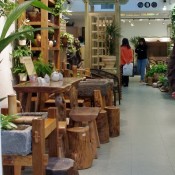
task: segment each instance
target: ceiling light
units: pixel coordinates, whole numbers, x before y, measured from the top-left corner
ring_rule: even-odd
[[[134,23],[131,23],[131,27],[134,27]]]
[[[164,5],[162,10],[164,11],[168,10],[167,9],[166,5]]]

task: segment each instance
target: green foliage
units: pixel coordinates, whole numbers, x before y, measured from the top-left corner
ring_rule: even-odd
[[[18,30],[20,32],[24,32],[26,33],[21,34],[19,37],[20,40],[28,39],[29,40],[34,40],[34,32],[31,30],[35,29],[31,26],[24,23],[24,24],[21,25]],[[27,32],[25,31],[29,31]]]
[[[131,37],[130,40],[130,41],[134,46],[136,48],[138,44],[138,42],[141,37],[139,36],[133,36],[135,37]]]
[[[60,15],[60,13],[64,13],[63,14],[67,13],[67,9],[65,8],[65,4],[66,0],[55,0],[55,5],[53,9],[52,8],[52,13],[56,16]]]
[[[113,20],[112,23],[108,24],[106,24],[106,40],[107,46],[109,50],[109,55],[114,55],[116,48],[115,50],[116,44],[115,44],[116,42],[116,37],[121,37],[120,30],[121,29],[117,26],[116,25]]]
[[[43,77],[47,74],[50,76],[53,71],[53,66],[49,63],[44,63],[40,57],[38,60],[34,60],[33,63],[34,63],[34,67],[38,77]]]
[[[149,77],[153,77],[154,73],[166,73],[167,69],[167,65],[165,64],[156,64],[152,66],[151,66],[150,70],[147,71],[146,76]]]
[[[7,98],[8,97],[2,97],[4,98],[0,98],[0,102]]]
[[[7,0],[4,1],[0,0],[0,17],[3,16],[8,16],[8,15],[17,5],[17,4],[11,1]]]
[[[18,118],[18,116],[8,115],[8,116],[1,114],[0,115],[0,121],[1,119],[0,129],[9,130],[15,129],[18,127],[12,122],[13,120]]]
[[[169,83],[168,78],[162,75],[163,76],[159,76],[159,81],[164,87],[168,87],[169,85]]]
[[[4,26],[2,26],[2,32],[0,38],[0,52],[2,52],[4,48],[13,41],[18,38],[19,38],[20,35],[30,31],[28,31],[18,32],[18,31],[7,36],[6,35],[9,29],[13,22],[15,22],[30,5],[31,7],[31,5],[51,12],[51,9],[44,4],[38,0],[32,0],[28,1],[25,1],[22,3],[18,5],[12,10],[10,12],[6,19]],[[35,29],[31,30],[34,31],[40,30],[42,29]]]
[[[14,49],[12,53],[13,61],[12,73],[18,75],[16,74],[22,73],[26,73],[26,69],[24,64],[20,63],[20,58],[26,56],[30,56],[32,52],[31,51],[29,48],[30,47],[24,46],[18,46],[15,50]]]
[[[18,46],[14,51],[13,49],[12,56],[14,58],[19,58],[25,56],[30,56],[32,53],[28,46]]]

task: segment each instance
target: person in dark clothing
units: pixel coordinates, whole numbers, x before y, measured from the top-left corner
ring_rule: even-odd
[[[135,50],[135,51],[137,54],[137,66],[138,72],[141,76],[140,82],[144,82],[145,77],[145,73],[146,67],[148,63],[147,52],[147,46],[144,38],[140,38],[139,41],[139,43]]]

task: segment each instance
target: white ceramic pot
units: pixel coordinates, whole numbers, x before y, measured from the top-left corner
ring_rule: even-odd
[[[102,61],[104,64],[106,69],[107,68],[114,68],[114,66],[116,62],[116,56],[109,56],[107,55],[102,57]]]
[[[18,74],[20,81],[27,81],[27,74],[25,73],[20,73]]]
[[[63,80],[63,75],[59,72],[54,71],[51,75],[51,80],[54,81],[58,81]]]
[[[22,40],[19,40],[19,45],[21,46],[25,46],[26,44],[26,39]]]

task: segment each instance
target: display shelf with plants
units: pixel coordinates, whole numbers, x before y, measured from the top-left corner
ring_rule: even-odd
[[[37,27],[46,28],[50,27],[54,30],[52,36],[52,38],[50,38],[49,30],[41,30],[41,32],[35,33],[34,43],[32,45],[31,49],[34,54],[35,58],[42,54],[43,58],[46,58],[42,61],[46,63],[51,62],[54,64],[55,68],[59,70],[60,68],[60,33],[59,29],[60,23],[60,13],[64,12],[66,11],[65,4],[65,0],[58,1],[48,0],[41,0],[42,4],[43,3],[51,9],[49,13],[39,8],[28,8],[27,10],[19,20],[19,24],[20,24],[22,20],[30,15],[34,15],[31,17],[33,18],[29,17],[30,21],[27,23],[33,26],[34,28]],[[20,3],[24,1],[25,0],[19,0]]]

